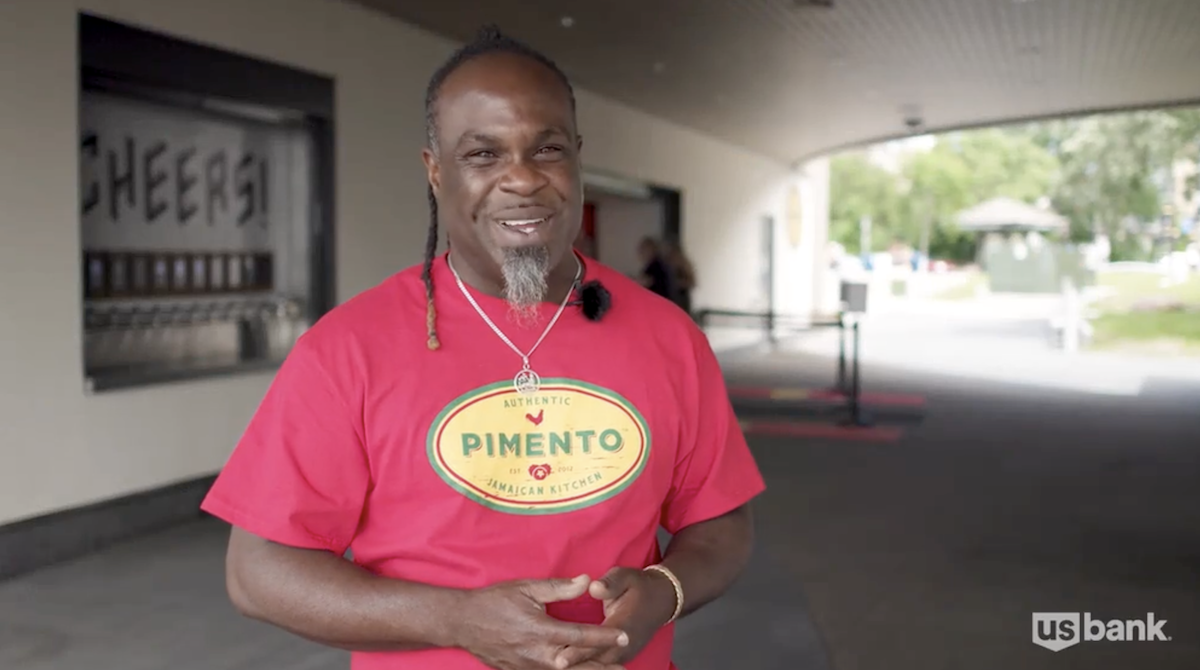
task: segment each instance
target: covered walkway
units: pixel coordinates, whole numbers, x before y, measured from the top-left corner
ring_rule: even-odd
[[[730,596],[681,624],[677,660],[682,670],[721,670],[729,668],[838,670],[956,668],[995,670],[1054,668],[1191,670],[1200,658],[1200,600],[1196,585],[1199,550],[1200,497],[1194,492],[1200,457],[1195,438],[1200,432],[1200,382],[1155,379],[1135,398],[930,375],[872,365],[865,370],[873,392],[921,395],[926,403],[923,421],[907,424],[899,440],[878,441],[752,436],[752,445],[770,486],[758,505],[759,545],[753,564]],[[0,666],[8,670],[63,670],[73,668],[252,670],[262,667],[319,670],[345,668],[345,657],[235,616],[224,594],[222,563],[226,528],[205,519],[0,584]],[[1159,616],[1170,642],[1086,643],[1056,655],[1030,643],[1030,614],[1039,611],[1089,611],[1099,619]],[[803,353],[740,350],[726,356],[730,384],[782,387],[826,385],[830,361]],[[781,409],[778,418],[797,421],[795,414]]]
[[[321,313],[422,259],[427,221],[422,95],[430,74],[479,23],[493,21],[553,55],[576,81],[587,194],[599,258],[624,272],[643,233],[680,241],[698,270],[697,309],[773,311],[804,319],[836,311],[839,297],[828,269],[829,151],[872,141],[1004,121],[1199,101],[1200,3],[1189,0],[760,0],[749,2],[444,0],[5,0],[0,8],[0,143],[10,160],[0,180],[0,670],[338,670],[347,657],[235,615],[222,582],[226,528],[195,509],[262,397],[291,336],[259,343],[236,309],[216,315],[221,365],[197,371],[169,327],[141,331],[99,314],[108,304],[90,269],[162,252],[220,257],[237,247],[253,272],[264,257],[237,235],[141,237],[125,232],[168,215],[175,232],[198,210],[158,210],[148,198],[134,199],[133,170],[167,155],[158,143],[191,136],[136,96],[115,105],[111,93],[164,86],[187,122],[211,129],[210,155],[245,147],[224,122],[288,129],[256,139],[285,146],[299,194],[271,211],[301,212],[285,223],[315,241],[301,253],[277,240],[271,252],[305,266],[260,303],[241,299],[238,307],[300,331]],[[759,542],[753,565],[728,597],[679,624],[679,670],[1180,669],[1200,668],[1200,381],[1156,375],[1036,385],[1020,382],[1001,358],[988,360],[991,377],[932,372],[954,347],[909,324],[938,323],[947,315],[930,311],[923,321],[865,330],[867,391],[922,401],[911,419],[856,431],[796,414],[796,388],[826,388],[833,378],[824,333],[807,333],[774,349],[725,347],[757,341],[735,327],[709,334],[723,358],[735,397],[769,488],[757,506]],[[1103,619],[1165,618],[1165,642],[1085,642],[1056,654],[1031,643],[1031,615],[1082,611]],[[80,28],[100,24],[171,49],[128,49]],[[157,376],[105,375],[151,353],[165,357]],[[124,159],[125,134],[136,135],[144,154]],[[196,297],[187,286],[165,299],[174,308]],[[147,321],[161,325],[186,309],[159,309]],[[186,165],[196,152],[175,145],[171,164]],[[248,158],[237,195],[254,194]],[[100,201],[102,185],[134,204]],[[240,79],[229,72],[275,72],[274,77]],[[233,183],[213,176],[209,199]],[[1069,367],[1042,366],[1042,375],[1064,377]],[[93,121],[112,133],[103,139],[85,129]],[[207,276],[183,262],[180,278]]]

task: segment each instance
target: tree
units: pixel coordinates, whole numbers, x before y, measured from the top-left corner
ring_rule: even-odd
[[[1200,161],[1200,108],[1182,108],[1062,119],[1000,128],[949,133],[938,137],[933,149],[908,155],[896,174],[870,162],[862,152],[834,157],[831,167],[831,237],[855,253],[859,252],[859,222],[865,215],[872,219],[872,248],[879,249],[898,239],[919,247],[927,245],[932,256],[963,260],[972,258],[974,237],[960,232],[954,222],[956,212],[994,197],[1005,196],[1033,204],[1048,196],[1053,209],[1071,221],[1070,238],[1085,242],[1101,231],[1111,239],[1115,258],[1140,257],[1149,223],[1197,215],[1163,208],[1175,194],[1174,165],[1178,160]],[[1200,187],[1194,176],[1182,195],[1187,198]]]
[[[927,245],[930,255],[968,262],[974,257],[974,235],[959,231],[954,216],[963,209],[995,197],[1004,196],[1031,203],[1046,195],[1053,187],[1058,174],[1057,161],[1050,153],[1030,139],[994,129],[954,133],[943,136],[931,151],[912,155],[903,168],[908,238]]]
[[[1196,160],[1200,155],[1200,109],[1175,109],[1146,111],[1050,121],[1015,129],[1056,156],[1061,166],[1061,177],[1052,194],[1053,207],[1070,220],[1072,238],[1085,241],[1101,231],[1113,240],[1114,258],[1135,258],[1141,255],[1142,239],[1146,224],[1177,214],[1164,208],[1163,194],[1174,194],[1173,167],[1177,160]],[[1197,183],[1193,180],[1187,189],[1194,191]]]
[[[972,204],[974,188],[970,164],[961,151],[961,134],[939,142],[931,151],[910,156],[902,168],[903,178],[901,188],[907,196],[904,200],[908,223],[905,227],[908,240],[932,256],[962,261],[968,260],[973,253],[970,236],[959,231],[953,219],[955,213]]]
[[[830,162],[830,239],[843,245],[849,253],[861,254],[860,223],[864,217],[871,217],[871,245],[874,250],[890,243],[901,224],[898,194],[894,175],[868,161],[864,154],[855,152],[835,156]]]

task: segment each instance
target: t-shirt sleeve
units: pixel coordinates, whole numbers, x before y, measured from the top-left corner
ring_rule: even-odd
[[[694,400],[684,413],[685,424],[682,430],[671,489],[663,508],[662,525],[672,534],[690,525],[718,517],[743,505],[765,490],[765,482],[749,448],[729,397],[722,370],[704,334],[696,328],[692,337],[692,348],[695,353],[695,373],[689,376],[697,387],[688,394]]]
[[[238,444],[201,505],[202,510],[258,536],[285,545],[344,553],[350,544],[360,521],[370,481],[370,472],[363,441],[361,423],[349,409],[354,400],[347,397],[345,389],[336,385],[313,347],[302,337],[281,367]]]

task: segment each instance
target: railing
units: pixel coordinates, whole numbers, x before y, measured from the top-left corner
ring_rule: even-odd
[[[715,319],[723,317],[742,327],[761,327],[768,342],[775,344],[778,340],[777,335],[780,328],[801,332],[822,328],[838,328],[839,347],[836,376],[835,391],[845,397],[850,424],[857,426],[867,426],[872,424],[861,404],[860,331],[859,321],[847,312],[841,312],[831,317],[806,318],[793,315],[780,314],[773,311],[757,312],[715,309],[705,309],[697,311],[696,318],[701,327],[716,326]],[[847,361],[847,329],[851,330],[851,348],[849,361]]]

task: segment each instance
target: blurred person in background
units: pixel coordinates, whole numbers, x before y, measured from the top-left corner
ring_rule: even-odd
[[[676,301],[676,288],[672,268],[667,261],[657,240],[650,237],[644,237],[639,244],[639,257],[642,263],[642,269],[640,279],[642,285],[653,292],[670,300]]]
[[[692,314],[692,292],[696,285],[696,275],[694,266],[683,250],[681,245],[677,242],[671,242],[666,245],[666,261],[673,274],[676,303],[688,313]]]

